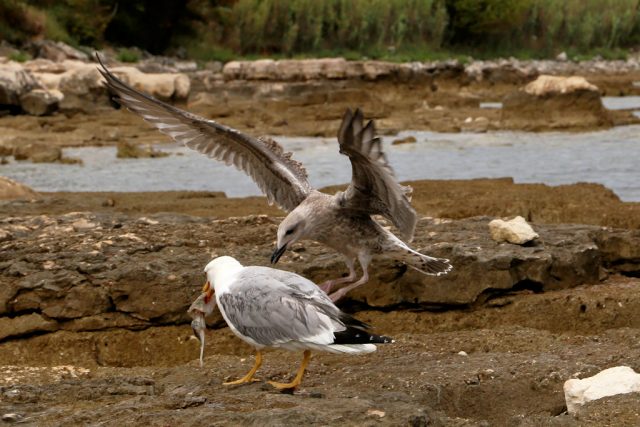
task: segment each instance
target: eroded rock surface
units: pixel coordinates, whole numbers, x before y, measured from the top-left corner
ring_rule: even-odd
[[[203,279],[202,268],[212,257],[225,254],[234,256],[247,265],[267,265],[279,219],[265,216],[251,216],[218,220],[171,214],[160,214],[144,217],[110,214],[73,213],[59,216],[8,217],[1,220],[0,230],[12,238],[0,243],[0,314],[17,319],[37,313],[46,321],[40,329],[31,319],[26,333],[56,329],[85,330],[189,323],[186,309],[197,294]],[[488,231],[489,217],[477,217],[459,221],[426,219],[420,221],[412,247],[432,255],[449,258],[454,266],[453,272],[441,277],[425,276],[391,260],[375,260],[369,284],[349,294],[347,300],[379,308],[388,308],[405,305],[428,307],[471,306],[485,303],[510,292],[527,290],[537,292],[597,283],[609,273],[637,274],[640,269],[640,259],[629,249],[640,246],[640,231],[610,230],[593,226],[536,224],[541,240],[536,246],[525,247],[493,242]],[[308,242],[296,246],[280,262],[279,267],[296,271],[317,282],[347,272],[340,257],[319,244]]]
[[[599,128],[612,126],[613,122],[609,112],[603,106],[598,88],[582,77],[575,76],[565,77],[548,76],[543,75],[523,88],[508,95],[503,99],[502,118],[503,125],[508,128],[527,129],[540,129],[544,126],[548,129],[558,129]]]

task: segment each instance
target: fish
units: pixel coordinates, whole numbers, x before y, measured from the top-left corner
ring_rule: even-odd
[[[200,357],[199,359],[200,367],[204,367],[204,358],[205,336],[206,327],[205,316],[206,316],[212,313],[215,306],[215,299],[212,298],[213,292],[212,287],[205,285],[202,292],[193,302],[190,306],[187,312],[192,319],[191,326],[194,334],[200,343]]]

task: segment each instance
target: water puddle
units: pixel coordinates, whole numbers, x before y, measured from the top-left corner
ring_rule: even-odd
[[[480,108],[485,109],[502,109],[503,104],[501,103],[503,102],[481,102],[480,104]]]

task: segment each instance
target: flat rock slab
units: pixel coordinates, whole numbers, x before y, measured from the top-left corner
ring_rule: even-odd
[[[59,329],[78,331],[123,327],[133,329],[153,325],[188,324],[187,309],[198,293],[204,280],[203,267],[213,256],[232,255],[247,265],[268,265],[279,218],[260,216],[237,217],[220,220],[172,214],[156,214],[146,217],[111,214],[72,213],[54,216],[6,217],[0,221],[0,231],[13,237],[0,243],[0,315],[15,318],[36,313],[45,321],[25,329],[25,333],[44,332]],[[476,217],[462,220],[423,219],[419,223],[413,247],[427,254],[451,259],[454,269],[451,273],[442,277],[425,276],[391,260],[375,260],[370,282],[348,295],[345,304],[353,302],[381,309],[407,305],[421,308],[482,305],[512,292],[540,292],[598,283],[611,271],[633,276],[640,272],[640,231],[609,229],[595,226],[534,224],[541,238],[532,246],[518,246],[492,241],[487,226],[492,217]],[[278,267],[298,272],[317,282],[347,274],[339,255],[313,242],[296,244],[281,260]],[[22,335],[18,332],[5,337]]]

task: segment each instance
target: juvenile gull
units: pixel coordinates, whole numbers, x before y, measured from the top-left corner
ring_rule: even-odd
[[[348,354],[370,353],[376,350],[375,344],[394,342],[391,338],[368,333],[368,326],[349,315],[340,311],[324,292],[312,282],[294,273],[266,267],[253,266],[245,267],[232,257],[222,256],[211,261],[204,269],[208,279],[204,286],[205,302],[210,303],[215,289],[215,300],[226,322],[233,333],[256,349],[255,365],[244,377],[223,384],[236,385],[255,381],[254,376],[262,362],[262,348],[280,348],[295,351],[303,351],[303,360],[295,378],[289,383],[268,382],[277,389],[295,389],[300,383],[311,356],[311,350]]]
[[[352,181],[346,190],[330,195],[314,190],[308,181],[306,171],[301,164],[291,158],[291,153],[285,153],[278,143],[268,138],[253,138],[236,130],[181,110],[134,89],[113,75],[101,62],[101,71],[108,88],[118,101],[176,141],[209,157],[234,166],[251,177],[265,194],[270,204],[274,203],[289,213],[278,227],[276,248],[271,258],[271,263],[276,263],[282,255],[296,241],[310,239],[325,244],[343,255],[349,270],[349,276],[324,282],[321,286],[328,294],[336,285],[351,284],[331,294],[332,301],[337,301],[349,291],[369,281],[368,266],[373,256],[378,255],[400,261],[425,274],[438,275],[447,273],[452,267],[447,259],[430,257],[413,250],[374,219],[371,215],[382,215],[392,222],[406,241],[412,241],[418,216],[408,200],[411,189],[398,183],[382,149],[381,139],[376,136],[373,120],[364,125],[362,112],[347,110],[344,116],[337,135],[340,153],[349,157],[352,167]],[[355,259],[357,258],[364,274],[356,282]]]

